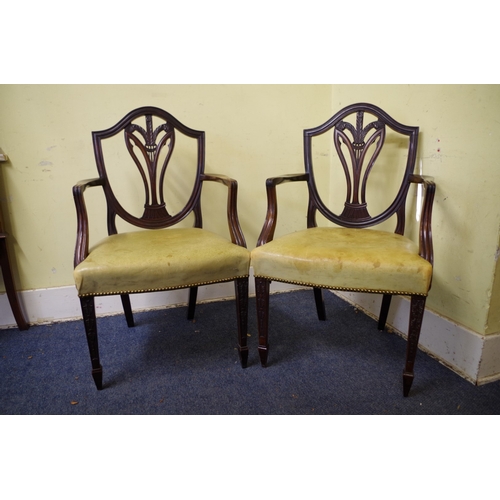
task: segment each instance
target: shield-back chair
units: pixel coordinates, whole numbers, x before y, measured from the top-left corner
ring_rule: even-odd
[[[187,127],[166,111],[152,106],[134,109],[110,129],[92,133],[94,151],[99,177],[76,183],[73,192],[77,213],[77,238],[74,259],[74,278],[80,300],[92,367],[92,375],[98,390],[103,388],[103,373],[98,350],[97,327],[94,297],[106,295],[120,295],[128,327],[135,326],[129,294],[189,288],[188,319],[194,318],[198,286],[233,281],[235,286],[238,332],[238,350],[242,367],[246,367],[248,354],[247,339],[248,279],[250,255],[239,223],[237,211],[237,182],[225,175],[205,174],[205,133]],[[213,181],[227,186],[227,219],[231,241],[202,227],[201,193],[204,183]],[[89,220],[84,198],[85,189],[98,186],[103,189],[107,208],[107,236],[93,246],[89,246]],[[135,205],[130,198],[134,190],[143,200]],[[194,219],[193,225],[179,224],[189,216]],[[117,231],[117,216],[126,229]],[[134,175],[135,180],[125,181],[127,173]],[[109,162],[116,164],[117,171],[110,171]],[[114,141],[107,151],[102,144]],[[177,191],[186,192],[184,200]],[[169,172],[176,165],[175,175]],[[116,193],[123,189],[122,198]],[[182,150],[177,149],[180,141]],[[165,190],[173,184],[169,192]]]
[[[392,295],[409,296],[411,301],[406,359],[403,375],[403,395],[408,396],[414,377],[414,365],[426,300],[431,284],[433,269],[433,251],[431,225],[431,217],[435,186],[432,179],[414,173],[417,154],[418,128],[399,123],[378,107],[367,103],[358,103],[346,107],[320,126],[303,131],[305,172],[266,179],[268,203],[266,218],[256,247],[252,252],[252,264],[255,276],[259,337],[259,353],[262,366],[267,366],[269,347],[268,339],[270,282],[275,281],[313,287],[318,316],[321,321],[326,319],[322,290],[327,289],[343,291],[376,293],[383,295],[378,327],[384,330]],[[309,200],[307,214],[307,228],[274,238],[277,221],[278,206],[276,185],[299,181],[307,183]],[[314,149],[314,140],[323,140],[325,135],[332,146],[332,155],[327,159],[329,168],[337,164],[341,173],[336,178],[332,170],[332,195],[328,204],[319,192],[313,164],[326,156],[322,147]],[[404,234],[408,193],[411,183],[421,185],[423,199],[420,220],[417,227],[419,244]],[[336,194],[334,182],[345,181],[347,192],[345,199]],[[324,217],[325,227],[317,227],[317,213]],[[374,227],[387,221],[392,227]],[[382,195],[389,190],[388,198]]]

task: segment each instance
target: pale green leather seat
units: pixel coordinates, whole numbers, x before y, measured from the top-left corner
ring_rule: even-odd
[[[251,258],[255,279],[259,335],[259,353],[262,366],[267,366],[268,354],[269,300],[270,282],[275,281],[313,287],[319,320],[327,319],[321,292],[325,289],[383,294],[379,325],[379,329],[384,330],[392,294],[411,296],[411,310],[408,335],[408,347],[403,377],[403,395],[408,396],[413,379],[413,368],[427,295],[431,287],[433,264],[431,217],[435,186],[432,180],[413,174],[417,152],[418,128],[400,124],[378,107],[370,104],[360,103],[345,107],[321,126],[304,130],[305,173],[291,174],[267,179],[268,210],[262,231]],[[278,210],[277,186],[293,182],[306,182],[309,194],[307,228],[274,239]],[[325,140],[314,151],[313,138],[329,133],[332,140],[329,167],[337,165],[345,178],[346,195],[341,214],[335,213],[323,200],[317,190],[313,160],[325,155]],[[422,186],[424,199],[420,223],[418,244],[404,235],[407,196],[412,183]],[[367,201],[367,192],[374,196],[368,181],[375,172],[381,199],[386,184],[400,186],[387,202],[387,207],[380,212],[371,213]],[[375,226],[395,216],[395,232],[388,232]],[[326,219],[325,227],[317,227],[316,217],[318,213]],[[384,154],[384,146],[390,134],[388,153]],[[381,174],[385,171],[389,177],[385,182]],[[339,175],[331,185],[337,187]],[[280,196],[287,195],[281,190]]]
[[[255,276],[306,286],[342,290],[388,294],[417,295],[426,296],[429,289],[432,275],[432,265],[418,254],[418,245],[406,237],[388,232],[369,229],[358,229],[323,227],[316,227],[289,234],[256,248],[252,252],[252,264]]]
[[[247,338],[248,284],[250,257],[238,220],[237,205],[237,182],[225,175],[205,174],[205,133],[187,127],[166,111],[153,107],[144,107],[132,111],[110,129],[92,133],[95,157],[100,177],[80,182],[73,188],[78,224],[74,263],[74,280],[80,300],[92,366],[92,375],[97,388],[102,389],[102,368],[99,355],[94,297],[105,295],[120,295],[128,326],[134,325],[129,294],[189,288],[188,320],[194,318],[198,286],[234,281],[236,300],[236,314],[238,329],[238,350],[242,367],[246,367],[248,356]],[[201,193],[204,182],[217,182],[227,187],[227,223],[229,239],[202,228]],[[92,246],[89,241],[89,224],[84,195],[86,188],[102,186],[107,205],[108,236]],[[139,206],[144,206],[142,215],[133,214],[119,202],[108,179],[123,178],[127,159],[136,178],[129,183],[143,182],[145,199]],[[173,214],[169,213],[169,200],[164,193],[167,169],[173,170],[174,146],[180,137],[185,152],[189,142],[193,149],[175,162],[176,172],[169,180],[177,182],[169,192],[183,189],[189,178],[194,180],[191,193],[182,209]],[[103,142],[122,133],[129,155],[113,154],[115,172],[110,176],[110,166],[105,161]],[[136,228],[119,234],[115,220],[117,215]],[[179,227],[178,223],[190,215],[194,215],[194,227]],[[186,177],[182,174],[188,166],[193,167]],[[118,168],[115,159],[120,158]]]
[[[91,249],[87,258],[74,269],[74,277],[79,296],[117,295],[179,289],[218,283],[248,277],[249,263],[249,252],[246,248],[236,245],[220,236],[203,229],[195,228],[175,228],[152,231],[139,231],[113,235],[102,240]]]

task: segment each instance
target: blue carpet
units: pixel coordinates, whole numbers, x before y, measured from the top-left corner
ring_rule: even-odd
[[[32,327],[25,333],[13,328],[0,331],[0,413],[4,415],[255,415],[472,415],[500,413],[500,382],[476,387],[422,352],[417,355],[414,383],[409,398],[402,397],[402,379],[406,342],[396,335],[377,331],[376,322],[333,294],[324,293],[328,321],[317,321],[312,291],[299,291],[271,296],[270,317],[270,351],[268,368],[262,369],[258,360],[255,299],[250,299],[249,322],[249,365],[244,371],[240,366],[236,349],[236,323],[234,301],[198,304],[194,323],[187,320],[185,307],[135,313],[135,328],[127,328],[124,315],[98,318],[100,350],[104,374],[104,389],[97,392],[90,374],[90,362],[82,321],[75,321]]]

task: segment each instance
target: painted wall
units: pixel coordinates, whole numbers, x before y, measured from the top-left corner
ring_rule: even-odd
[[[435,177],[437,190],[434,212],[435,271],[433,286],[427,305],[436,312],[481,334],[500,332],[500,274],[497,262],[500,220],[498,197],[500,174],[497,162],[500,157],[500,126],[496,119],[500,110],[500,87],[482,85],[137,85],[1,85],[0,90],[0,145],[11,160],[0,165],[4,187],[0,189],[0,200],[9,233],[13,235],[13,245],[21,289],[26,290],[72,285],[72,264],[76,224],[71,189],[75,181],[96,176],[90,132],[109,127],[136,106],[153,105],[165,108],[190,127],[207,131],[207,172],[219,172],[236,178],[240,182],[239,203],[241,223],[250,249],[254,247],[264,219],[266,204],[264,181],[270,175],[303,171],[302,130],[322,123],[341,107],[356,101],[366,101],[379,105],[401,122],[421,126],[419,154],[424,173]],[[280,200],[280,218],[277,235],[305,227],[306,193],[302,186],[286,185]],[[204,199],[209,215],[206,219],[207,227],[221,234],[227,234],[225,220],[225,192],[221,185],[207,188]],[[105,234],[102,193],[91,189],[88,200],[94,242]],[[327,195],[331,189],[329,174],[325,172],[317,181]],[[325,163],[326,153],[319,148],[315,158]],[[409,229],[414,233],[414,224],[409,220]]]
[[[240,220],[249,248],[254,247],[264,220],[266,206],[265,179],[270,175],[303,170],[302,149],[302,130],[325,120],[330,115],[330,85],[19,85],[0,85],[0,146],[9,157],[11,162],[0,164],[4,187],[0,197],[8,231],[13,237],[13,249],[18,270],[19,288],[25,290],[73,285],[72,265],[76,228],[76,218],[71,189],[77,180],[95,177],[97,173],[91,142],[91,131],[109,128],[132,109],[146,105],[158,106],[170,112],[189,127],[206,131],[206,171],[225,174],[238,179]],[[204,193],[205,223],[209,229],[227,236],[226,209],[227,189],[218,184],[208,184]],[[93,188],[87,192],[93,242],[106,235],[106,224],[102,191]],[[292,230],[294,222],[305,224],[304,214],[291,201],[281,206],[289,215],[280,231]],[[0,276],[0,291],[5,290]]]

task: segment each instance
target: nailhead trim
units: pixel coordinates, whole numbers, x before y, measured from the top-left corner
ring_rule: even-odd
[[[269,280],[274,281],[296,285],[317,288],[337,290],[341,291],[345,291],[367,293],[389,294],[392,295],[405,295],[412,296],[410,295],[425,296],[425,297],[429,294],[425,293],[416,293],[399,291],[381,290],[369,289],[363,288],[341,287],[330,286],[314,284],[290,280],[278,279],[277,278],[259,275],[255,275],[255,278],[261,278]]]
[[[228,282],[233,281],[240,278],[248,278],[248,275],[244,276],[238,276],[222,280],[218,280],[195,283],[187,285],[170,287],[158,288],[135,290],[131,290],[111,292],[79,294],[79,297],[100,296],[105,296],[126,294],[154,292],[174,290],[184,289],[194,287],[207,285]]]

